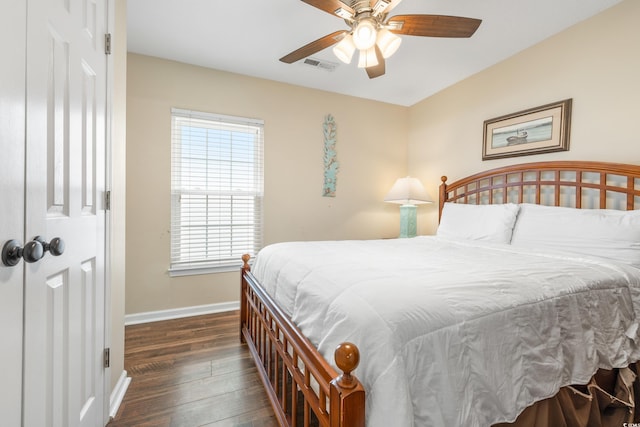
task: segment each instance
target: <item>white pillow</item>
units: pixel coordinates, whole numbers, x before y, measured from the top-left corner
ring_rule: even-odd
[[[476,205],[452,203],[448,202],[444,204],[440,223],[436,234],[441,237],[471,240],[478,240],[509,244],[511,238],[514,225],[519,208],[517,204],[512,203],[489,205]]]
[[[580,209],[560,207],[554,207],[530,204],[522,204],[513,232],[511,245],[518,246],[545,247],[570,252],[616,260],[640,268],[640,210],[624,211],[601,209]]]

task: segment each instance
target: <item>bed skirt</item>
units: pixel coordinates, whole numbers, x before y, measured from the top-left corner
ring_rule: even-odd
[[[638,370],[637,363],[626,368],[610,370],[600,369],[587,385],[579,386],[568,386],[563,388],[553,397],[540,401],[524,410],[513,423],[501,423],[493,427],[631,427],[640,421],[640,411],[636,411],[636,402],[640,400],[640,386],[637,374]]]

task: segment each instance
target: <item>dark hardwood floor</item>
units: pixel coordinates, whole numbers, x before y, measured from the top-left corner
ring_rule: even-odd
[[[271,427],[277,424],[247,347],[239,342],[239,316],[238,311],[127,326],[125,332],[125,368],[132,381],[117,414],[107,427],[140,426],[179,426],[183,427],[214,426]]]

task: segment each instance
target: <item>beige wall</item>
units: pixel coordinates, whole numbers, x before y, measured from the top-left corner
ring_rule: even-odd
[[[383,203],[382,199],[396,179],[406,173],[408,116],[407,108],[278,83],[129,53],[127,79],[127,234],[126,311],[130,314],[239,300],[239,274],[234,272],[175,278],[168,277],[170,239],[170,108],[175,107],[261,119],[265,121],[265,173],[264,228],[265,244],[289,240],[378,238],[397,235],[399,218],[398,206]],[[323,175],[323,140],[322,125],[326,114],[333,114],[337,124],[337,152],[340,167],[335,198],[322,197]]]
[[[640,119],[640,25],[640,1],[626,0],[618,5],[551,38],[509,59],[418,103],[410,108],[409,139],[409,173],[420,178],[434,195],[442,174],[454,180],[478,171],[515,163],[561,159],[598,160],[640,164],[640,149],[638,137],[638,123]],[[560,100],[573,97],[573,106],[570,151],[564,152],[486,161],[481,161],[483,124],[484,120]],[[437,222],[436,211],[420,211],[419,232],[426,233],[434,232]]]

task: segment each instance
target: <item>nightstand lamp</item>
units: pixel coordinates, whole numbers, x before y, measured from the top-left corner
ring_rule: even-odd
[[[400,233],[399,237],[403,238],[410,237],[415,237],[417,233],[417,204],[433,203],[419,179],[408,177],[397,179],[395,183],[384,199],[385,202],[400,204]]]

